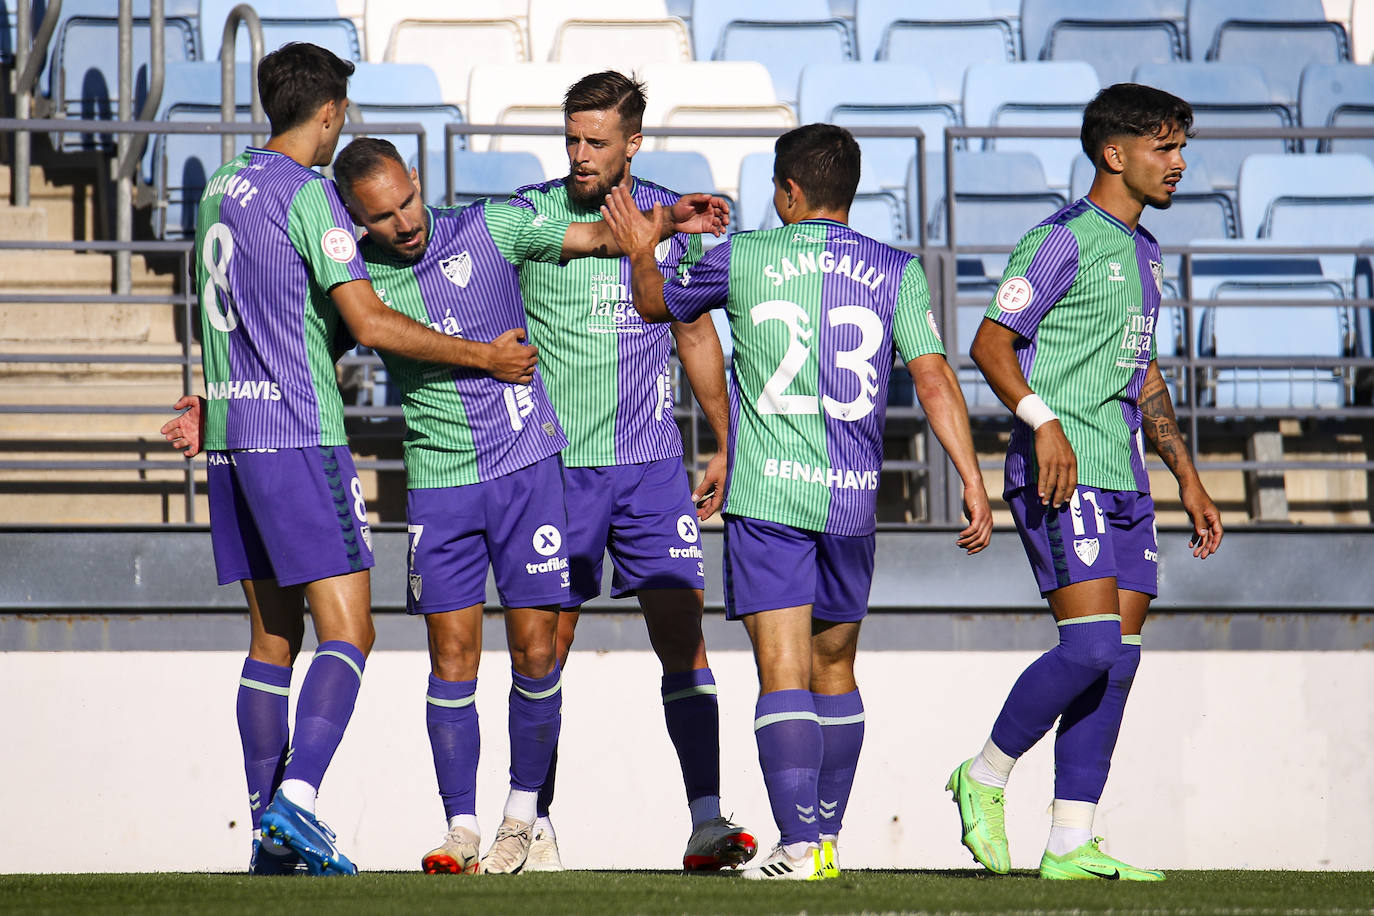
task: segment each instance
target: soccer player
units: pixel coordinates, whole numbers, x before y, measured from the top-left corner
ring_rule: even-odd
[[[760,685],[754,728],[764,780],[781,837],[771,854],[742,874],[749,879],[811,880],[839,875],[836,847],[862,743],[864,712],[853,668],[874,567],[876,493],[883,455],[882,434],[894,344],[906,363],[929,421],[964,482],[963,502],[970,521],[955,542],[972,555],[990,539],[992,519],[959,386],[944,356],[923,272],[916,258],[859,234],[845,224],[860,174],[860,148],[846,129],[815,123],[786,133],[775,142],[774,203],[784,225],[774,230],[740,233],[711,250],[689,273],[663,284],[653,258],[655,230],[620,187],[613,191],[605,213],[633,264],[634,304],[647,321],[691,321],[719,306],[728,313],[734,346],[728,485],[724,510],[727,615],[743,621],[753,644]]]
[[[1223,533],[1221,520],[1188,455],[1156,357],[1154,335],[1162,289],[1162,260],[1156,240],[1138,223],[1145,205],[1167,209],[1185,166],[1182,153],[1193,120],[1189,104],[1155,88],[1119,83],[1101,91],[1085,110],[1080,140],[1097,171],[1088,195],[1050,217],[1021,238],[971,347],[971,355],[1000,399],[1016,416],[1006,459],[1004,496],[1012,511],[1036,580],[1058,624],[1059,643],[1030,665],[1015,682],[981,752],[955,769],[948,786],[959,809],[965,844],[984,867],[1000,875],[1010,868],[1003,809],[1003,792],[1014,763],[1058,721],[1052,825],[1039,872],[1046,879],[1164,880],[1162,873],[1129,865],[1103,853],[1093,833],[1094,810],[1104,788],[1127,697],[1140,661],[1142,624],[1157,589],[1158,546],[1141,434],[1150,441],[1178,481],[1182,504],[1194,523],[1193,555],[1203,559],[1218,549]]]
[[[551,761],[561,722],[561,669],[554,651],[558,612],[568,590],[564,488],[557,455],[567,444],[537,370],[529,385],[512,385],[471,369],[444,369],[382,353],[390,377],[399,384],[408,432],[405,444],[409,548],[408,611],[425,615],[432,668],[426,698],[426,715],[439,787],[449,825],[444,842],[422,858],[426,873],[477,872],[479,835],[475,807],[479,736],[475,696],[488,565],[492,566],[504,606],[513,682],[510,698],[511,787],[500,828],[479,869],[487,874],[521,872],[529,853],[538,792]],[[481,340],[524,322],[518,268],[534,261],[559,263],[578,256],[620,254],[603,222],[570,222],[506,204],[482,201],[461,210],[425,208],[413,169],[409,174],[395,148],[385,140],[360,138],[347,145],[334,164],[335,179],[351,214],[367,232],[361,247],[377,291],[393,309],[450,334]],[[723,230],[724,202],[696,194],[677,203],[660,234]]]
[[[359,343],[433,363],[473,366],[513,382],[529,383],[537,356],[516,327],[489,343],[452,339],[385,307],[373,291],[346,212],[332,185],[310,168],[330,163],[344,120],[348,77],[354,66],[311,44],[288,44],[259,62],[259,88],[273,134],[263,149],[250,148],[212,174],[199,207],[195,267],[202,314],[211,531],[219,584],[241,581],[251,615],[251,642],[240,680],[238,711],[254,833],[253,873],[294,872],[302,862],[311,874],[355,874],[357,868],[334,846],[333,835],[314,815],[317,790],[349,720],[374,634],[370,614],[369,570],[373,562],[364,498],[346,443],[331,346],[341,318]],[[293,661],[303,638],[303,606],[308,603],[319,643],[299,694],[294,733],[288,731],[287,707]]]
[[[603,558],[609,549],[614,567],[612,596],[637,596],[662,671],[661,692],[667,729],[681,764],[692,827],[682,864],[688,870],[718,869],[748,861],[757,847],[750,833],[721,816],[717,696],[701,630],[704,578],[698,523],[715,513],[723,496],[728,409],[720,344],[711,320],[657,325],[643,322],[630,303],[630,265],[624,258],[602,258],[561,265],[526,262],[520,273],[531,339],[541,348],[543,379],[570,441],[562,455],[567,489],[570,595],[559,621],[558,658],[566,666],[581,605],[600,594]],[[511,202],[572,222],[595,221],[607,191],[624,186],[641,208],[672,204],[678,194],[631,175],[631,163],[642,142],[644,85],[616,71],[588,74],[568,89],[563,101],[569,173],[565,178],[520,189]],[[675,419],[670,367],[670,334],[689,382],[721,447],[694,493],[682,466],[683,445]],[[552,765],[540,797],[535,843],[526,870],[559,870],[561,865],[549,810],[555,783]],[[702,255],[699,238],[680,234],[656,244],[656,260],[663,275],[685,274]]]

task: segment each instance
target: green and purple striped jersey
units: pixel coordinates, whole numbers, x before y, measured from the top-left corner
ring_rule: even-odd
[[[369,277],[356,245],[351,221],[333,183],[278,152],[249,148],[211,175],[199,205],[194,260],[201,310],[203,363],[207,396],[205,448],[211,450],[346,445],[342,407],[331,349],[339,318],[328,292],[334,285]]]
[[[555,410],[570,439],[561,459],[569,467],[595,467],[640,463],[683,455],[683,446],[676,422],[669,365],[671,343],[668,325],[643,323],[631,301],[631,269],[628,259],[579,258],[563,264],[528,263],[519,271],[532,342],[540,348],[541,367]],[[599,211],[584,209],[570,200],[563,179],[518,189],[510,202],[563,221],[582,222],[600,219]],[[701,237],[678,234],[660,244],[654,255],[666,278],[687,271],[702,255]],[[633,179],[632,199],[642,209],[675,203],[680,195],[641,179]]]
[[[390,307],[439,332],[464,339],[490,341],[512,328],[526,327],[517,269],[528,260],[558,261],[569,223],[504,204],[481,201],[463,209],[427,209],[431,239],[418,262],[397,260],[365,237],[361,247],[379,297]],[[567,444],[537,369],[529,386],[502,382],[481,370],[439,366],[382,353],[389,375],[400,387],[408,433],[403,447],[409,489],[462,486],[503,476],[557,453]]]
[[[1030,386],[1058,416],[1076,456],[1079,483],[1102,489],[1148,493],[1138,399],[1149,363],[1155,358],[1155,330],[1161,297],[1163,272],[1158,242],[1141,226],[1134,231],[1084,197],[1058,212],[1023,236],[1010,258],[1004,277],[986,317],[1016,331],[1026,343],[1017,350],[1020,366]],[[1037,480],[1033,433],[1025,423],[1015,420],[1006,461],[1005,486],[1007,493]]]
[[[667,307],[676,319],[690,322],[716,306],[727,310],[734,347],[731,386],[731,453],[724,512],[849,537],[870,534],[876,525],[876,497],[883,457],[882,434],[895,344],[904,361],[944,351],[929,305],[929,289],[917,258],[857,233],[844,224],[828,220],[810,220],[770,230],[738,233],[714,248],[686,275],[665,285]]]

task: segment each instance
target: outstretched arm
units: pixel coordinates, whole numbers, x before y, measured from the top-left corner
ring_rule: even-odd
[[[722,350],[715,326],[708,314],[690,323],[673,322],[670,327],[676,342],[679,358],[695,396],[715,436],[718,447],[693,494],[693,499],[699,503],[697,515],[703,521],[711,517],[723,503],[727,462],[729,411]]]
[[[1076,457],[1059,421],[1052,413],[1038,418],[1024,409],[1023,402],[1034,395],[1020,367],[1014,347],[1018,332],[985,317],[970,347],[970,355],[1000,400],[1034,429],[1035,459],[1038,466],[1037,492],[1043,505],[1062,507],[1077,486]]]
[[[663,296],[663,277],[654,259],[653,250],[660,239],[661,208],[656,206],[650,216],[638,209],[627,191],[622,186],[615,186],[601,209],[604,223],[614,235],[617,244],[630,260],[632,270],[633,304],[646,322],[657,323],[673,320]]]
[[[522,343],[526,333],[521,327],[508,330],[489,343],[458,338],[439,333],[386,306],[377,296],[371,284],[365,281],[353,281],[332,287],[330,295],[354,339],[363,346],[420,361],[469,367],[485,371],[501,381],[527,385],[532,379],[537,359],[537,348]]]
[[[640,213],[654,224],[658,233],[654,245],[680,232],[691,234],[709,233],[718,237],[727,229],[729,218],[729,204],[721,198],[701,193],[684,195],[670,207],[657,207]],[[618,243],[610,227],[603,221],[573,223],[565,236],[561,256],[565,260],[581,257],[619,257],[631,253]]]
[[[1217,551],[1223,535],[1223,529],[1218,508],[1204,489],[1178,426],[1171,398],[1156,361],[1152,360],[1149,365],[1138,403],[1142,414],[1142,431],[1178,481],[1181,500],[1193,523],[1194,535],[1191,541],[1194,556],[1202,559]]]
[[[989,544],[992,528],[992,513],[973,443],[966,405],[956,377],[943,355],[936,353],[917,357],[908,363],[908,369],[914,382],[918,399],[938,440],[953,462],[963,482],[963,505],[969,524],[959,535],[956,544],[971,555],[980,551]]]

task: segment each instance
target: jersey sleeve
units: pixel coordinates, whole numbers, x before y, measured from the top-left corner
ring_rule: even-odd
[[[560,262],[565,237],[571,224],[524,207],[487,201],[483,206],[483,214],[488,232],[504,258],[518,269],[525,261]]]
[[[687,237],[687,246],[684,254],[676,266],[675,275],[679,280],[700,262],[704,255],[704,247],[701,234],[692,234]]]
[[[356,241],[351,220],[333,182],[320,179],[306,182],[295,194],[288,211],[288,234],[293,246],[305,262],[315,282],[326,291],[337,285],[359,279],[368,279],[368,272]]]
[[[895,342],[904,362],[908,363],[919,356],[945,353],[941,337],[930,307],[930,294],[925,275],[917,259],[912,257],[903,271],[893,318],[893,332]]]
[[[1041,320],[1071,286],[1077,274],[1079,255],[1077,240],[1072,231],[1063,226],[1038,226],[1021,238],[1010,257],[1002,282],[985,316],[1028,338],[1032,337]]]
[[[691,322],[712,309],[724,306],[728,298],[729,284],[730,243],[728,240],[716,246],[689,269],[680,269],[678,275],[666,283],[664,289],[665,302],[670,313],[676,319],[683,322]]]

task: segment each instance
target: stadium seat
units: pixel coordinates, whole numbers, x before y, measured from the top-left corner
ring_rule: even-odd
[[[736,208],[732,216],[732,231],[748,231],[780,225],[773,204],[774,187],[772,182],[774,162],[773,152],[754,152],[744,156],[741,162]]]
[[[290,41],[305,41],[324,47],[343,59],[357,61],[363,59],[361,41],[353,21],[340,15],[335,0],[251,0],[250,4],[257,13],[262,23],[264,52],[269,52]],[[201,0],[200,25],[204,60],[219,60],[224,28],[231,10],[245,0]],[[240,24],[235,44],[236,60],[249,61],[251,49],[246,24]]]
[[[446,21],[411,19],[407,18],[394,23],[385,53],[378,59],[390,62],[428,62],[436,72],[443,101],[467,111],[471,71],[475,66],[487,64],[517,64],[529,59],[523,26],[510,18]]]
[[[1274,102],[1263,73],[1258,68],[1244,64],[1168,63],[1164,64],[1143,64],[1136,69],[1135,81],[1160,88],[1189,101],[1194,110],[1194,127],[1262,127],[1269,128],[1293,126],[1295,119],[1288,107]],[[1209,175],[1216,188],[1230,190],[1235,188],[1241,162],[1246,156],[1256,153],[1280,153],[1296,149],[1295,141],[1282,140],[1216,139],[1191,139],[1184,156],[1203,154],[1209,164]]]
[[[943,151],[943,128],[959,124],[955,106],[937,100],[933,84],[926,68],[886,62],[855,62],[836,64],[810,64],[802,72],[799,122],[804,123],[827,122],[852,127],[908,127],[923,130],[927,155]],[[914,138],[860,138],[863,175],[885,190],[905,187],[908,167],[917,150]]]
[[[954,5],[936,0],[856,0],[854,20],[860,60],[885,59],[904,62],[919,62],[952,70],[956,80],[969,62],[986,60],[1016,60],[1019,55],[1013,20],[1002,14],[991,0],[969,0]],[[920,42],[946,41],[935,56],[909,57],[906,53]]]
[[[157,237],[170,240],[193,238],[197,207],[208,177],[223,164],[221,134],[160,134],[149,145],[143,168],[143,178],[156,190],[157,202],[151,212],[153,231]],[[165,75],[166,87],[155,118],[160,121],[219,121],[222,85],[220,64],[216,61],[168,63]],[[249,65],[245,62],[236,64],[235,91],[237,120],[251,121],[251,75]],[[249,142],[249,136],[235,136],[235,150],[240,149]]]
[[[118,113],[118,18],[108,14],[109,5],[90,0],[78,0],[64,6],[65,17],[54,32],[51,61],[49,95],[56,113],[63,117],[93,120],[114,120]],[[133,72],[134,86],[133,109],[136,117],[145,102],[149,81],[151,26],[148,18],[134,18],[133,23]],[[195,27],[189,19],[167,16],[164,21],[164,59],[166,63],[196,60]],[[114,149],[114,137],[107,135],[63,133],[54,135],[53,143],[61,151],[92,149],[107,151]],[[135,13],[146,17],[148,3],[135,3]]]
[[[1367,65],[1341,64],[1309,64],[1303,72],[1299,96],[1300,123],[1305,127],[1374,127],[1374,67]],[[1374,154],[1374,140],[1342,139],[1317,141],[1317,152],[1361,152],[1367,155]]]
[[[423,64],[387,63],[359,63],[350,81],[350,101],[357,106],[364,122],[419,122],[426,130],[425,143],[429,150],[443,151],[444,147],[444,125],[463,121],[458,107],[442,102],[437,77],[429,67]],[[379,136],[392,142],[406,161],[412,161],[419,153],[417,137],[413,134],[387,134]],[[462,136],[455,138],[456,148],[464,148]]]
[[[865,189],[861,183],[849,211],[849,225],[862,234],[889,244],[903,244],[907,242],[906,207],[901,195],[893,191],[880,189]]]
[[[715,188],[709,162],[700,153],[685,150],[673,151],[642,150],[633,159],[631,165],[633,175],[680,193],[704,192],[713,193]]]
[[[563,23],[556,37],[551,56],[552,61],[581,65],[589,72],[605,69],[613,69],[628,74],[637,72],[650,63],[686,63],[692,60],[689,30],[681,20],[673,18],[642,20],[596,20],[572,19]]]
[[[547,180],[538,158],[529,152],[475,152],[468,150],[455,150],[453,154],[454,173],[453,206],[464,206],[482,198],[504,201],[517,188]],[[426,202],[433,206],[447,206],[447,178],[442,151],[431,151],[427,162],[429,166],[427,182],[423,189]]]
[[[526,64],[483,64],[473,68],[470,80],[467,120],[474,124],[540,125],[558,127],[557,133],[549,135],[475,135],[469,138],[469,148],[477,150],[526,151],[536,155],[546,176],[563,176],[568,170],[566,151],[562,133],[562,101],[568,87],[586,74],[586,67],[560,63],[530,63]]]
[[[530,40],[530,60],[537,62],[560,60],[553,53],[560,33],[566,23],[577,20],[586,23],[602,21],[662,20],[669,18],[666,4],[661,0],[588,0],[574,4],[561,0],[528,0],[528,28]]]
[[[963,101],[963,117],[966,126],[1014,127],[1019,126],[1081,128],[1083,109],[1101,87],[1090,64],[1080,61],[1048,61],[1042,62],[975,64],[966,71]],[[1040,157],[1051,189],[1068,190],[1072,160],[1081,154],[1081,144],[1076,137],[1061,139],[984,139],[983,150],[1032,151]]]
[[[1186,12],[1186,0],[1139,0],[1127,6],[1114,6],[1095,0],[1024,0],[1021,20],[1022,40],[1026,59],[1085,60],[1092,64],[1103,86],[1128,81],[1137,64],[1185,59],[1182,25]]]
[[[723,61],[651,65],[641,73],[649,92],[644,124],[651,149],[692,149],[703,153],[710,160],[716,188],[726,195],[734,196],[742,157],[752,151],[772,151],[772,138],[714,138],[653,136],[659,127],[718,127],[775,128],[780,133],[796,125],[796,119],[790,107],[777,102],[767,70],[757,62]]]
[[[692,13],[696,60],[758,61],[767,68],[773,81],[775,95],[778,100],[796,106],[801,68],[810,63],[835,63],[856,58],[852,33],[848,21],[831,17],[827,0],[808,0],[782,5],[771,0],[697,0]]]
[[[519,60],[530,60],[528,49],[528,0],[485,0],[480,4],[456,3],[451,0],[366,0],[366,22],[365,37],[367,60],[374,62],[382,62],[391,43],[392,34],[396,26],[404,20],[427,23],[456,22],[488,22],[496,20],[513,22],[524,52]],[[437,68],[448,65],[447,58],[452,57],[452,64],[466,73],[469,65],[451,50],[442,53],[441,58],[412,61],[396,58],[401,62],[422,62]],[[510,40],[500,26],[500,43],[505,44]],[[486,56],[479,44],[469,48],[472,52]],[[447,88],[450,82],[441,75],[441,84]]]
[[[834,18],[827,0],[693,0],[691,17],[694,59],[698,61],[706,61],[714,59],[727,25],[736,20],[754,22],[784,22],[828,20]]]
[[[1321,0],[1191,0],[1188,13],[1191,59],[1250,64],[1263,69],[1275,101],[1292,107],[1297,102],[1301,70],[1309,63],[1336,63],[1350,60],[1349,40],[1342,23],[1328,21]]]

